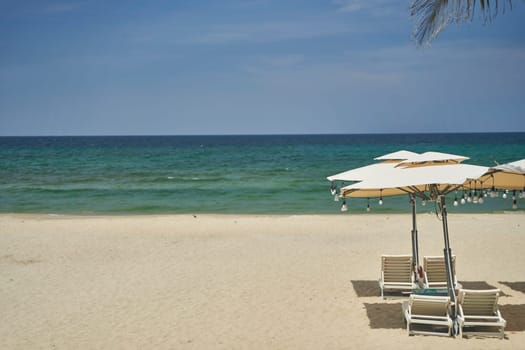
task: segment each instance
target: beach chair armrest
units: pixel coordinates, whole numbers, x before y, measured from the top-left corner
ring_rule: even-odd
[[[448,321],[450,318],[447,316],[437,316],[425,315],[411,314],[412,318],[425,319],[431,320],[435,320]]]
[[[480,316],[470,315],[468,316],[464,316],[462,317],[466,320],[495,320],[500,319],[499,317],[495,316]]]

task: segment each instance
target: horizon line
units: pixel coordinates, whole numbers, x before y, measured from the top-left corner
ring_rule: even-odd
[[[0,135],[1,138],[32,137],[220,137],[243,136],[340,136],[377,135],[436,135],[487,134],[518,134],[525,133],[525,131],[476,131],[472,132],[458,131],[451,131],[449,132],[374,132],[352,133],[259,133],[252,133],[210,134],[88,134],[84,135],[78,134],[48,135]]]

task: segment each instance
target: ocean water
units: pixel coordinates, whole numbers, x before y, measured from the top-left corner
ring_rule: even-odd
[[[372,163],[374,157],[402,149],[418,152],[435,151],[464,155],[471,158],[465,163],[489,166],[525,158],[525,133],[477,133],[473,134],[401,134],[333,135],[204,136],[60,137],[0,137],[0,213],[91,214],[235,213],[264,214],[338,214],[341,202],[335,202],[330,193],[330,185],[326,177],[342,171]],[[481,205],[449,206],[449,212],[487,212],[511,210],[512,202],[501,197],[488,199]],[[379,206],[376,199],[371,200],[372,212],[409,213],[408,197],[385,198],[383,206]],[[366,213],[366,199],[347,199],[349,213]],[[433,210],[432,203],[418,210]]]

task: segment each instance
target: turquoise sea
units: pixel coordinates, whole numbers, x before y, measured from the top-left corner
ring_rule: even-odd
[[[330,193],[330,184],[325,177],[342,171],[372,163],[374,157],[402,149],[418,152],[437,151],[462,155],[470,157],[465,163],[489,166],[525,158],[525,133],[484,133],[458,134],[393,134],[337,135],[197,136],[45,137],[0,137],[0,213],[91,214],[222,213],[279,214],[332,214],[366,213],[366,200],[354,199],[348,201],[349,212],[339,213],[340,202],[335,202]],[[511,210],[512,200],[500,197],[487,199],[483,205],[466,204],[457,207],[449,206],[449,212],[487,212]],[[371,200],[372,212],[410,212],[407,196],[386,198],[382,206]],[[434,205],[428,204],[418,210],[431,210]]]

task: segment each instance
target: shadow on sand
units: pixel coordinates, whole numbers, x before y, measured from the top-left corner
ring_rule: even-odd
[[[402,303],[389,304],[385,303],[364,303],[365,309],[370,322],[370,328],[375,329],[403,329],[405,328],[403,320]]]
[[[501,281],[498,283],[500,283],[509,287],[514,290],[525,294],[525,282],[522,281],[518,282],[511,282]]]
[[[358,297],[376,297],[381,295],[381,294],[379,286],[378,281],[370,280],[351,280],[352,284],[355,291]]]
[[[402,303],[388,303],[381,302],[377,303],[363,303],[372,329],[404,329],[403,316],[401,307]],[[525,304],[500,304],[499,308],[504,319],[507,321],[506,332],[521,332],[525,331]],[[373,280],[351,280],[353,287],[358,297],[378,297],[380,300],[380,289],[377,281]],[[498,288],[483,281],[460,281],[464,289],[476,289],[480,290]],[[525,293],[525,282],[499,282],[508,286],[514,290]],[[503,293],[502,296],[509,296]]]

